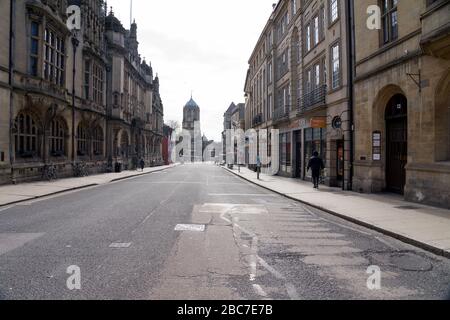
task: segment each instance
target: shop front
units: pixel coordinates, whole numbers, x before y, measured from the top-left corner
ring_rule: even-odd
[[[304,164],[305,180],[311,180],[312,178],[311,171],[307,171],[308,162],[313,156],[314,152],[318,152],[320,157],[322,158],[327,167],[326,161],[327,157],[327,130],[324,128],[308,128],[304,130]],[[322,178],[326,178],[327,174],[325,170],[325,176]]]

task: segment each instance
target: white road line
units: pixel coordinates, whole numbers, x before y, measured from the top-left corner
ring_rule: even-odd
[[[250,276],[250,281],[256,281],[256,272],[258,262],[262,266],[268,271],[276,278],[284,282],[286,290],[288,295],[291,300],[300,300],[300,296],[299,296],[295,287],[292,283],[288,282],[287,278],[278,271],[269,265],[265,260],[258,256],[256,251],[256,254],[252,255],[250,263],[250,267],[251,271]],[[253,238],[252,241],[252,253],[257,250],[256,245],[257,245],[258,237],[254,233],[247,230],[239,225],[233,222],[233,226],[239,229]],[[221,214],[221,218],[230,223],[232,223],[229,219],[225,218],[225,214],[229,214],[226,212]],[[256,259],[256,264],[253,260],[254,256]],[[231,207],[230,211],[233,209]]]
[[[285,281],[286,279],[282,274],[268,264],[265,260],[258,256],[258,262],[268,271],[276,278],[279,280],[281,280]]]
[[[384,244],[392,249],[393,249],[398,251],[399,249],[397,247],[380,237],[375,237],[378,241]]]
[[[113,243],[108,247],[112,248],[117,249],[123,249],[130,248],[132,243]]]
[[[268,294],[263,290],[261,286],[257,284],[253,284],[253,287],[256,293],[260,296],[264,298],[267,298],[268,296]]]
[[[252,282],[256,280],[257,274],[257,260],[258,248],[257,249],[258,242],[258,237],[253,237],[251,247],[251,253],[250,272],[250,281]]]
[[[230,224],[233,222],[224,216],[228,213],[226,212],[225,212],[221,214],[220,217],[220,218]]]
[[[186,224],[185,224],[177,224],[174,230],[177,231],[185,231],[200,232],[204,232],[206,227],[205,226],[205,225]]]
[[[300,297],[297,292],[296,288],[290,283],[285,283],[285,286],[289,296],[291,299],[292,300],[301,300]]]
[[[8,210],[14,207],[15,206],[7,206],[9,207],[0,208],[0,212]]]

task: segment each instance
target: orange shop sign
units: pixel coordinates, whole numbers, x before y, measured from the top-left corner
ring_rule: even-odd
[[[322,128],[327,128],[327,122],[325,117],[313,117],[310,121],[310,127],[313,128],[317,129]]]

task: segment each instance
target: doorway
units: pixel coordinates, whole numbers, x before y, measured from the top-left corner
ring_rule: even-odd
[[[302,132],[300,131],[296,131],[295,133],[294,131],[295,145],[295,151],[296,155],[295,156],[296,161],[295,168],[295,178],[299,178],[299,179],[303,178],[302,173]]]
[[[344,142],[343,140],[339,140],[338,142],[337,140],[337,145],[336,166],[336,177],[338,185],[342,187],[342,186],[344,179],[344,172],[345,174],[344,165]]]
[[[397,94],[389,100],[386,110],[386,184],[387,190],[395,193],[404,194],[406,182],[406,170],[408,149],[407,118],[407,100],[405,96],[401,94]]]

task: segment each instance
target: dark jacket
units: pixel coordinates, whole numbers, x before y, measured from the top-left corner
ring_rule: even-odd
[[[318,177],[320,176],[321,170],[325,169],[325,166],[323,160],[319,157],[313,157],[309,160],[308,167],[308,172],[311,168],[313,176]]]

